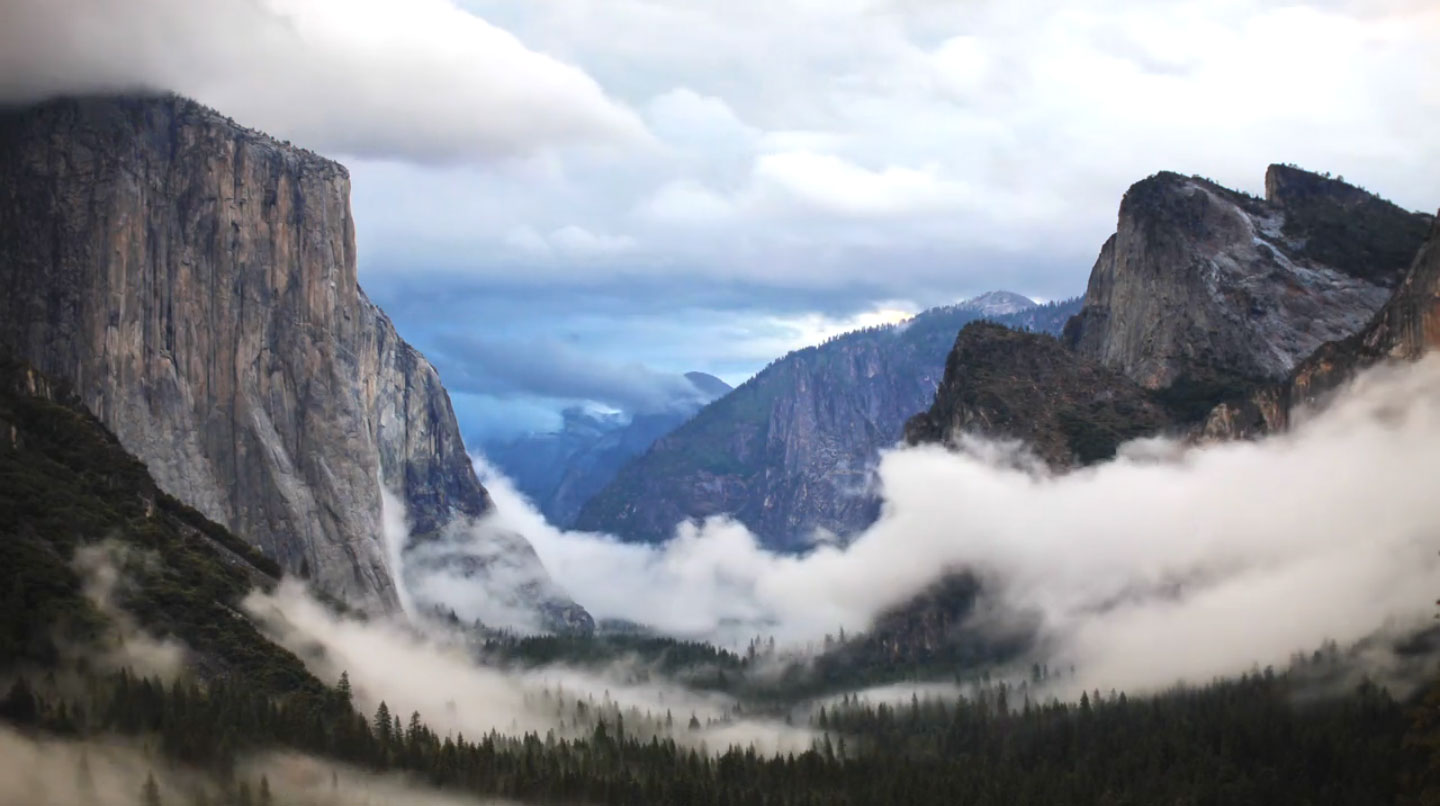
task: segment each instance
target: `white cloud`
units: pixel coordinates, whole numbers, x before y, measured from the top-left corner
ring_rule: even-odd
[[[702,95],[687,87],[679,87],[657,96],[648,103],[646,117],[653,131],[667,142],[682,146],[716,146],[728,148],[738,141],[742,143],[758,136],[759,132],[741,121],[730,106],[719,97]]]
[[[870,170],[833,155],[798,151],[762,155],[757,161],[755,172],[759,180],[770,183],[807,205],[831,213],[848,216],[890,216],[941,210],[962,205],[973,196],[963,185],[940,177],[936,165],[918,169],[890,165],[880,170]]]
[[[612,256],[632,250],[636,245],[635,240],[628,236],[593,232],[577,225],[567,225],[552,232],[549,237],[549,242],[567,256],[572,258],[583,259]]]
[[[489,527],[526,533],[553,577],[598,616],[631,619],[679,634],[732,642],[760,632],[802,642],[843,626],[853,631],[954,568],[972,568],[983,577],[990,601],[1009,613],[1037,613],[1054,662],[1079,666],[1081,685],[1141,689],[1235,673],[1257,664],[1283,664],[1292,652],[1310,650],[1331,639],[1347,644],[1384,629],[1403,630],[1427,623],[1437,563],[1433,480],[1440,472],[1440,356],[1417,365],[1373,371],[1331,407],[1282,437],[1189,449],[1160,442],[1132,444],[1114,462],[1060,476],[1038,475],[1015,464],[1013,447],[975,441],[963,455],[932,448],[892,452],[879,468],[886,503],[881,520],[847,547],[823,546],[802,557],[769,554],[739,525],[722,519],[680,527],[674,540],[660,548],[552,529],[503,480],[485,472],[498,508]]]
[[[664,185],[640,205],[639,212],[647,218],[669,224],[698,224],[718,222],[735,213],[735,205],[719,194],[695,182],[681,180]]]
[[[784,282],[802,288],[884,284],[866,293],[894,296],[1021,284],[1003,276],[1024,264],[1030,293],[1057,297],[1079,292],[1096,249],[1113,228],[1116,203],[1129,184],[1162,168],[1197,173],[1255,192],[1268,162],[1285,161],[1342,174],[1413,208],[1433,208],[1440,149],[1425,133],[1440,113],[1440,97],[1424,78],[1440,71],[1440,12],[1424,4],[1324,2],[1279,7],[1257,0],[1226,3],[1120,0],[1101,4],[869,2],[819,4],[797,0],[690,3],[673,0],[574,0],[561,4],[476,0],[476,8],[538,46],[583,66],[612,93],[639,108],[663,148],[618,161],[566,156],[570,181],[563,186],[496,187],[528,223],[542,233],[571,222],[595,231],[626,231],[650,269],[703,281]],[[478,259],[474,273],[511,271]],[[482,241],[472,218],[455,222]],[[569,278],[561,271],[544,275],[548,283]]]
[[[526,47],[518,38],[445,0],[209,0],[145,0],[123,3],[94,0],[21,0],[6,3],[0,17],[0,98],[23,99],[58,93],[147,88],[174,90],[192,96],[249,125],[319,150],[340,154],[432,160],[509,157],[561,143],[643,143],[649,138],[639,117],[609,97],[584,71]]]

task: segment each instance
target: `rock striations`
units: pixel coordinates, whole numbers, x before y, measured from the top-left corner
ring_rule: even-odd
[[[437,533],[455,520],[481,516],[491,504],[470,465],[445,391],[432,365],[404,341],[358,286],[348,175],[343,166],[252,131],[183,98],[165,97],[64,99],[0,113],[0,331],[0,339],[43,371],[66,380],[167,491],[254,543],[291,572],[308,571],[326,591],[371,609],[394,609],[401,603],[394,580],[401,546],[386,543],[383,487],[404,506],[412,541]],[[551,585],[524,540],[516,547],[544,598],[561,608],[571,606]]]
[[[967,327],[957,339],[933,407],[907,424],[909,442],[957,442],[965,432],[1024,439],[1055,468],[1113,457],[1117,441],[1162,432],[1202,439],[1242,438],[1285,428],[1294,405],[1315,400],[1364,367],[1389,357],[1413,358],[1440,341],[1440,239],[1431,216],[1407,212],[1358,188],[1289,166],[1271,166],[1266,175],[1267,200],[1253,199],[1199,178],[1162,173],[1135,184],[1122,201],[1117,232],[1105,244],[1091,274],[1083,310],[1065,326],[1062,345],[996,328]]]
[[[1258,436],[1287,428],[1297,407],[1316,404],[1367,367],[1393,360],[1416,360],[1429,350],[1440,347],[1440,216],[1433,220],[1429,235],[1417,253],[1395,292],[1364,329],[1348,338],[1325,344],[1301,362],[1289,376],[1277,383],[1261,386],[1239,400],[1226,401],[1215,407],[1204,422],[1203,435],[1210,439],[1226,439]]]
[[[1147,388],[1171,391],[1170,398],[1190,403],[1196,415],[1245,387],[1284,379],[1299,362],[1323,344],[1356,333],[1388,299],[1426,232],[1428,217],[1406,211],[1345,183],[1278,164],[1267,171],[1265,201],[1247,196],[1198,178],[1163,172],[1131,186],[1121,203],[1116,233],[1105,243],[1091,273],[1082,313],[1066,327],[1065,339],[1078,353],[1120,371]]]
[[[868,526],[879,513],[879,500],[873,489],[872,474],[881,450],[899,443],[906,420],[932,401],[957,331],[968,322],[984,318],[1055,333],[1078,308],[1076,301],[1039,305],[1016,294],[992,293],[961,304],[928,310],[903,324],[856,331],[787,355],[705,409],[632,462],[582,508],[576,524],[579,528],[609,532],[632,540],[658,542],[669,538],[679,522],[727,513],[742,522],[769,547],[786,550],[805,549],[818,532],[846,537]]]

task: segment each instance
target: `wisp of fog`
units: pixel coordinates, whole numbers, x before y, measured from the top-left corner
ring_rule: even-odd
[[[0,726],[0,806],[130,806],[145,802],[141,794],[148,781],[153,782],[161,803],[234,802],[221,796],[222,785],[212,777],[182,766],[172,765],[141,742],[115,738],[66,739],[27,735]],[[234,777],[251,787],[253,804],[259,782],[263,780],[275,802],[295,806],[360,806],[390,804],[413,806],[500,806],[505,802],[442,792],[398,774],[376,774],[345,765],[292,753],[267,753],[242,762]]]
[[[890,451],[877,469],[884,506],[880,520],[846,546],[819,545],[801,557],[768,552],[738,523],[721,517],[678,527],[675,538],[661,547],[627,544],[605,535],[561,531],[549,526],[503,477],[477,462],[498,507],[474,528],[514,531],[527,536],[556,580],[596,616],[633,620],[675,635],[732,643],[758,633],[802,643],[838,629],[863,630],[874,616],[958,568],[981,574],[989,611],[1038,614],[1050,661],[1075,665],[1086,682],[1135,689],[1199,680],[1273,663],[1332,639],[1344,645],[1383,630],[1406,630],[1424,621],[1432,599],[1440,507],[1432,483],[1440,474],[1440,357],[1417,363],[1371,370],[1317,412],[1302,413],[1291,432],[1258,441],[1192,445],[1168,438],[1129,443],[1112,462],[1063,474],[1045,473],[1018,458],[1020,446],[968,438],[957,452],[932,446]]]

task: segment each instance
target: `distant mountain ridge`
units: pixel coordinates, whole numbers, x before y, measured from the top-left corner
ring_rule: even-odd
[[[734,515],[771,548],[794,551],[806,547],[817,530],[844,538],[866,527],[877,517],[879,502],[871,487],[873,467],[881,450],[901,440],[905,421],[931,402],[956,332],[968,322],[989,318],[1017,327],[1055,334],[1079,308],[1078,299],[1041,305],[1011,292],[994,292],[954,305],[928,310],[902,323],[849,332],[780,358],[729,394],[711,404],[623,468],[614,480],[586,503],[575,521],[576,528],[613,533],[631,541],[658,542],[667,539],[680,522],[724,513]]]
[[[722,380],[701,371],[684,374],[701,396],[679,399],[663,411],[628,414],[620,413],[596,413],[577,406],[562,412],[562,425],[558,431],[523,435],[517,438],[484,441],[479,444],[487,460],[514,483],[517,489],[529,498],[553,525],[571,527],[583,504],[609,483],[627,462],[646,451],[655,441],[690,419],[703,405],[728,393],[733,388]]]

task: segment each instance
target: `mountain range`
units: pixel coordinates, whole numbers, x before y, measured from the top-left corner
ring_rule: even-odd
[[[478,443],[486,459],[506,476],[535,504],[550,523],[562,527],[572,526],[583,504],[611,481],[619,470],[631,459],[645,452],[654,442],[691,418],[703,405],[732,391],[730,385],[708,373],[690,372],[683,376],[693,385],[697,394],[674,399],[662,410],[638,412],[596,412],[579,406],[562,410],[562,425],[558,430],[502,439],[483,440]]]
[[[577,528],[611,533],[633,541],[660,542],[670,537],[679,523],[725,513],[745,524],[769,548],[800,551],[817,539],[844,538],[868,526],[878,514],[879,502],[871,481],[880,450],[898,444],[907,418],[930,404],[943,372],[946,355],[960,326],[980,318],[1042,332],[1057,333],[1079,308],[1079,300],[1040,304],[1011,292],[994,292],[954,305],[928,310],[902,323],[854,331],[784,356],[665,436],[619,471],[612,482],[585,503],[574,523]]]
[[[494,507],[474,473],[439,375],[359,289],[346,169],[175,96],[69,98],[0,111],[0,339],[23,378],[52,379],[115,438],[202,534],[234,533],[250,566],[306,577],[321,592],[372,613],[444,604],[404,600],[417,575],[442,574],[534,615],[538,629],[589,631],[594,622],[551,580],[524,536],[471,528]],[[998,291],[920,314],[904,323],[860,330],[784,356],[733,391],[708,375],[689,376],[710,402],[699,409],[616,417],[571,411],[561,432],[489,449],[556,522],[645,542],[664,541],[680,523],[722,514],[737,518],[773,549],[800,552],[818,540],[847,538],[870,524],[879,510],[872,475],[880,451],[904,441],[957,443],[966,432],[1022,437],[1055,468],[1103,461],[1128,439],[1155,432],[1204,439],[1245,437],[1285,428],[1296,405],[1317,400],[1361,367],[1393,357],[1412,358],[1437,342],[1435,217],[1406,211],[1356,187],[1289,166],[1269,168],[1262,200],[1200,178],[1162,172],[1135,184],[1121,202],[1116,231],[1101,248],[1083,299],[1041,304]]]

